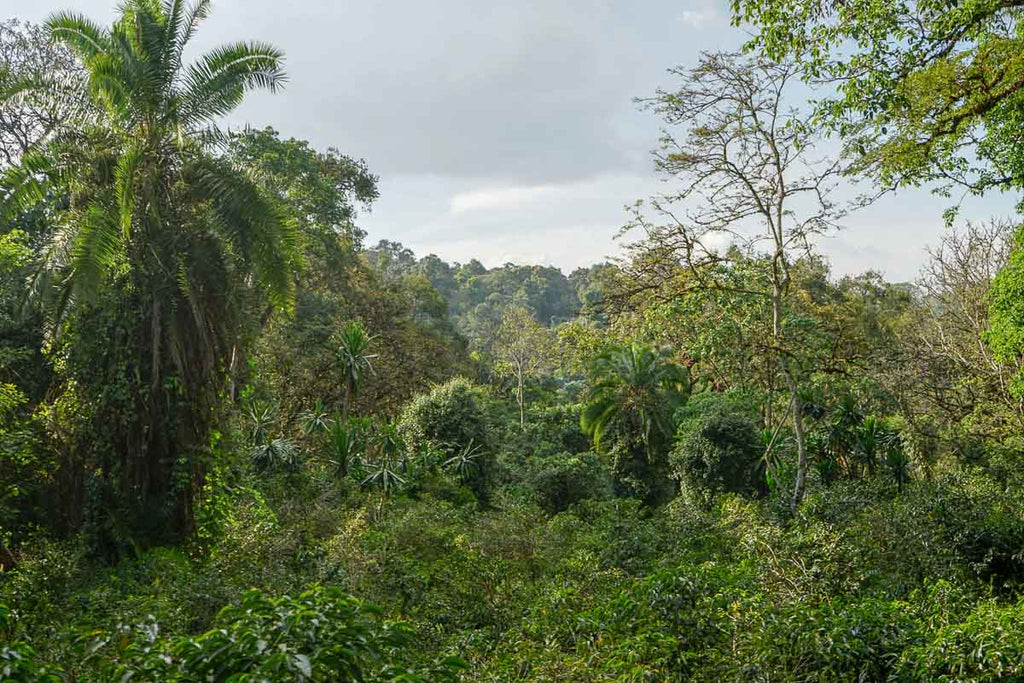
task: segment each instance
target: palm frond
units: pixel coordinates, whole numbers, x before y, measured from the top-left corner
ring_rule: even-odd
[[[187,125],[194,126],[229,113],[237,107],[246,92],[256,89],[264,89],[275,93],[287,80],[283,65],[283,53],[269,44],[260,42],[246,43],[242,42],[219,47],[202,56],[185,70],[184,79],[185,88],[181,98],[181,118]]]
[[[95,294],[107,272],[114,264],[120,251],[120,227],[114,217],[116,213],[103,205],[93,204],[78,216],[76,221],[78,225],[71,252],[71,261],[74,274],[74,286],[76,291],[88,298]]]
[[[44,199],[49,187],[47,175],[53,169],[54,159],[43,151],[31,151],[22,157],[20,165],[7,169],[0,177],[0,191],[4,217],[10,218],[19,212],[27,210]]]
[[[115,173],[116,198],[118,205],[122,234],[125,239],[130,239],[135,208],[138,200],[138,194],[136,184],[136,178],[141,165],[143,154],[141,147],[137,145],[132,145],[119,157]]]
[[[62,11],[50,15],[44,24],[51,38],[65,45],[82,60],[87,62],[97,55],[103,53],[108,46],[109,34],[106,30],[80,13],[66,11]]]
[[[198,156],[191,160],[187,175],[198,199],[208,202],[218,219],[218,224],[227,239],[253,271],[258,281],[267,291],[274,305],[286,309],[290,308],[294,299],[293,267],[297,264],[299,234],[294,223],[274,200],[262,193],[255,184],[224,161],[206,156]]]
[[[182,23],[183,29],[178,32],[176,42],[174,46],[173,56],[175,60],[176,69],[180,69],[181,65],[182,54],[186,46],[194,36],[200,24],[206,19],[209,14],[211,4],[210,0],[197,0],[188,9]]]

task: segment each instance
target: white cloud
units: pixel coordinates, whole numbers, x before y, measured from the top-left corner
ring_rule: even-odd
[[[700,29],[706,26],[716,19],[718,14],[714,9],[704,8],[706,9],[686,10],[682,11],[680,15],[680,20],[685,24],[694,28]]]
[[[453,196],[450,203],[451,214],[459,214],[473,210],[518,208],[524,205],[553,198],[566,188],[552,185],[541,185],[539,186],[518,186],[478,190],[458,193]]]

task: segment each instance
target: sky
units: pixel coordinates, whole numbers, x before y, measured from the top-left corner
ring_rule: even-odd
[[[380,179],[381,199],[359,217],[371,243],[383,238],[401,242],[422,256],[432,252],[449,261],[479,260],[490,267],[508,262],[554,265],[567,271],[618,255],[622,242],[614,238],[627,219],[625,206],[667,188],[655,173],[651,156],[660,135],[659,120],[634,102],[674,83],[669,67],[693,65],[701,50],[736,49],[745,40],[744,30],[730,26],[726,0],[387,0],[214,0],[213,12],[194,40],[197,50],[240,39],[270,40],[285,52],[289,81],[282,94],[253,94],[226,123],[230,127],[271,125],[282,133],[365,160]],[[948,202],[923,191],[901,192],[845,219],[843,230],[820,245],[840,275],[874,268],[893,281],[911,280],[943,231],[942,212]],[[114,17],[112,0],[2,0],[0,14],[40,23],[53,9],[73,9],[105,23]],[[967,202],[961,215],[976,219],[1012,215],[1012,198],[995,196]]]

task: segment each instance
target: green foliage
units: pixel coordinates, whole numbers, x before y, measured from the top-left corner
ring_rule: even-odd
[[[456,378],[444,384],[435,386],[428,394],[423,394],[413,399],[402,413],[399,424],[400,433],[411,449],[418,450],[428,448],[441,454],[444,460],[450,462],[458,461],[463,455],[473,452],[473,465],[469,479],[470,486],[481,500],[486,500],[488,493],[492,455],[490,449],[490,442],[480,389],[464,378]]]
[[[770,676],[789,681],[847,681],[851,682],[888,680],[895,662],[904,650],[915,641],[917,635],[915,622],[908,605],[900,602],[868,599],[847,604],[835,603],[808,604],[797,602],[783,606],[782,610],[762,613],[740,638],[739,658],[743,663],[739,668],[743,675],[752,678]]]
[[[1014,131],[1022,108],[1020,35],[1015,24],[1019,8],[1012,4],[976,2],[967,6],[922,2],[886,5],[869,2],[823,6],[811,0],[735,0],[731,3],[735,22],[753,24],[754,37],[749,46],[773,60],[797,59],[809,77],[839,83],[835,94],[818,103],[820,118],[844,135],[850,148],[861,157],[858,170],[870,172],[886,185],[914,185],[937,179],[948,194],[953,187],[965,187],[977,193],[994,188],[1021,187],[1020,140]]]
[[[719,494],[726,492],[756,495],[765,493],[764,448],[758,426],[747,410],[737,409],[727,398],[712,394],[700,396],[700,400],[690,400],[676,434],[676,443],[669,457],[674,476],[685,490],[698,502],[709,508]]]
[[[122,656],[127,662],[116,668],[118,676],[145,681],[244,680],[342,681],[383,680],[427,680],[393,662],[394,653],[407,646],[414,638],[405,624],[379,623],[377,610],[333,589],[314,587],[296,597],[269,598],[257,591],[246,592],[239,604],[226,607],[216,618],[213,629],[199,636],[184,638],[156,639],[155,629],[148,632],[153,636],[128,647]]]
[[[1024,676],[1024,643],[1019,625],[1024,617],[1024,603],[1003,606],[990,602],[982,602],[974,608],[964,621],[942,626],[923,643],[903,653],[896,680],[976,683],[1013,680]]]
[[[540,507],[550,514],[557,514],[584,500],[603,499],[610,497],[612,490],[610,477],[602,459],[593,453],[587,452],[573,455],[564,452],[543,456],[535,456],[527,461],[527,471],[524,477],[525,481]]]
[[[596,449],[612,456],[616,477],[651,503],[664,502],[668,495],[666,483],[668,446],[673,432],[675,410],[685,402],[690,390],[690,377],[685,368],[670,361],[668,351],[633,344],[629,346],[607,350],[595,359],[590,372],[590,386],[580,420],[581,427],[593,439]]]
[[[1024,370],[1021,365],[1024,354],[1024,294],[1024,228],[1018,228],[1015,238],[1015,244],[1010,253],[1009,260],[994,278],[988,295],[990,328],[985,334],[985,340],[999,358],[1018,367],[1018,371],[1012,382],[1011,391],[1018,399],[1024,397]]]

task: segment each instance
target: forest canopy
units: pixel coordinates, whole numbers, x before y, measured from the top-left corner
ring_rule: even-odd
[[[552,265],[450,261],[385,238],[371,244],[363,220],[386,187],[369,161],[259,125],[228,129],[223,121],[255,91],[288,98],[285,54],[272,44],[247,39],[197,51],[209,0],[125,0],[108,26],[72,11],[55,11],[44,24],[0,22],[0,681],[851,681],[1008,681],[1024,679],[1024,324],[1024,235],[1018,219],[957,220],[956,189],[983,196],[1022,189],[1020,8],[1014,2],[902,3],[733,0],[733,20],[752,36],[741,50],[686,56],[639,105],[664,131],[650,161],[666,189],[624,211],[620,256],[567,273]],[[917,279],[894,283],[879,272],[835,273],[820,244],[874,197],[929,183],[950,205]],[[873,188],[856,199],[843,188],[854,179]]]

